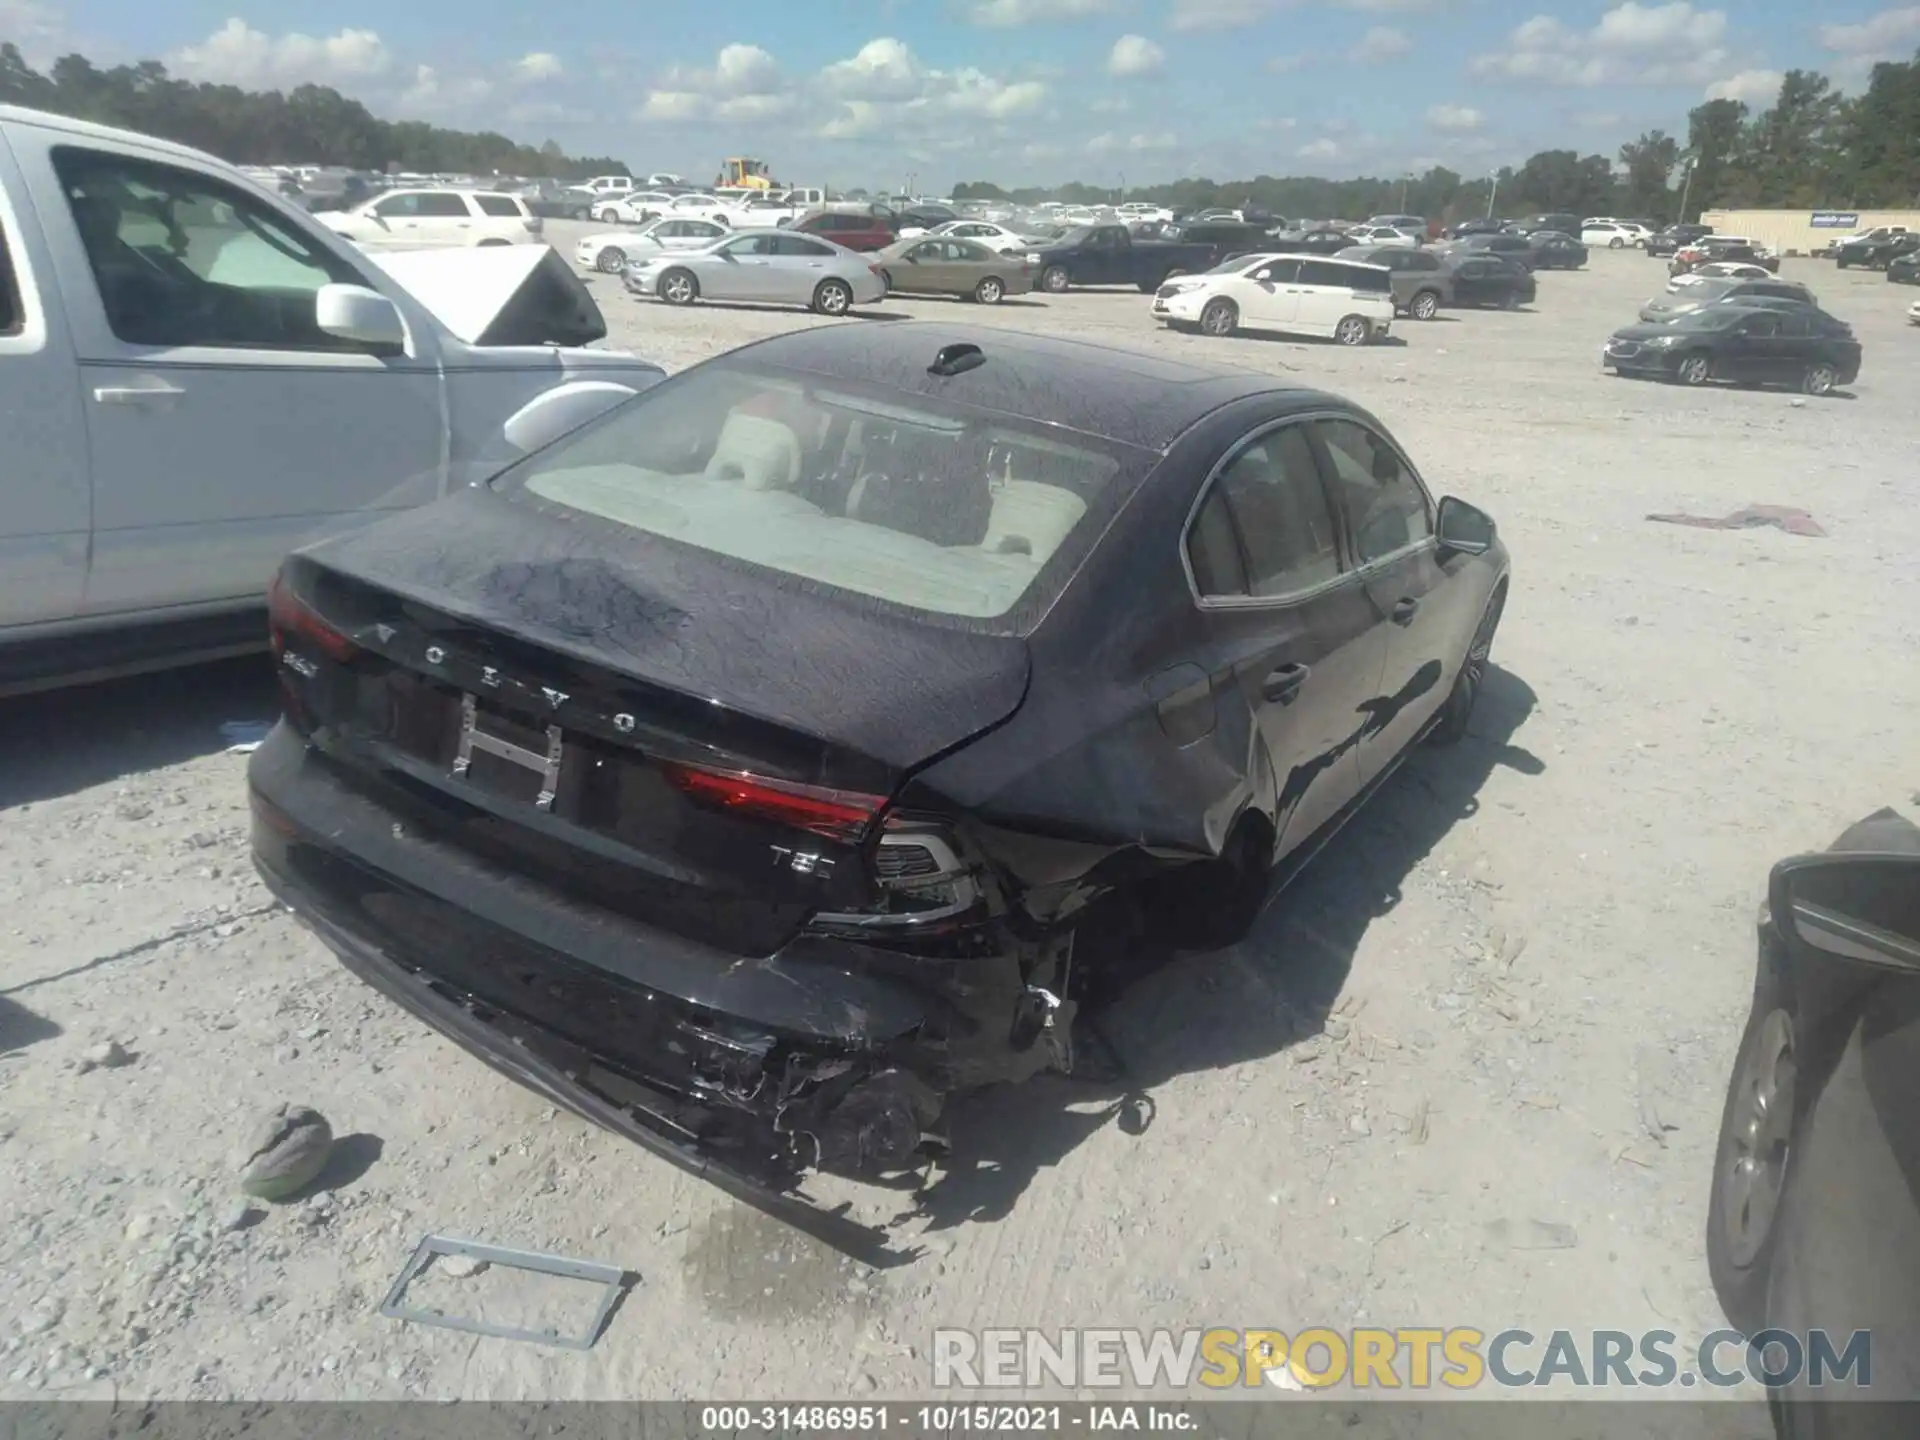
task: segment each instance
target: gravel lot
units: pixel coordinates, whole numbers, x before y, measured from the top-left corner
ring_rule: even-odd
[[[1452,312],[1374,347],[1167,335],[1134,292],[1077,293],[994,308],[898,301],[842,323],[786,311],[630,301],[595,275],[612,341],[677,367],[795,325],[888,323],[880,315],[966,320],[1206,357],[1354,395],[1385,419],[1438,488],[1497,514],[1515,561],[1515,580],[1476,734],[1455,752],[1425,754],[1268,910],[1254,937],[1141,982],[1107,1021],[1128,1066],[1152,1095],[1152,1124],[1122,1124],[1123,1096],[1051,1079],[968,1104],[958,1122],[961,1159],[919,1192],[824,1188],[925,1251],[913,1264],[871,1274],[646,1155],[553,1110],[378,1000],[270,904],[247,864],[242,756],[228,752],[219,724],[272,715],[271,687],[259,662],[205,669],[0,706],[0,1396],[566,1398],[927,1392],[933,1326],[1273,1326],[1368,1324],[1673,1329],[1684,1337],[1722,1323],[1706,1279],[1702,1241],[1712,1143],[1750,982],[1753,914],[1769,863],[1885,803],[1920,802],[1920,482],[1912,398],[1920,393],[1920,332],[1903,321],[1913,292],[1815,262],[1787,261],[1866,346],[1865,375],[1851,397],[1656,386],[1598,369],[1598,349],[1664,283],[1664,266],[1637,254],[1596,253],[1590,272],[1542,276],[1531,312]],[[385,1321],[374,1312],[417,1237],[431,1230],[629,1267],[641,1277],[599,1345],[582,1355]],[[231,1151],[260,1106],[285,1099],[318,1107],[343,1138],[320,1205],[272,1208],[233,1230]],[[1827,538],[1648,524],[1649,512],[1721,514],[1751,502],[1803,506]],[[1567,1248],[1507,1249],[1494,1222],[1547,1222]],[[443,1290],[450,1302],[506,1306],[488,1276]],[[129,1063],[88,1068],[85,1056],[117,1039]]]

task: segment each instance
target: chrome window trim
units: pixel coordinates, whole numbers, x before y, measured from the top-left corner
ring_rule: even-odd
[[[1263,422],[1234,442],[1209,472],[1190,506],[1177,539],[1180,563],[1196,608],[1205,612],[1284,608],[1324,595],[1358,578],[1362,579],[1423,550],[1437,547],[1436,505],[1431,491],[1402,448],[1382,431],[1349,410],[1314,409]],[[1191,562],[1190,543],[1197,518],[1221,477],[1249,445],[1287,426],[1326,420],[1343,420],[1358,425],[1389,447],[1412,478],[1426,505],[1428,536],[1381,557],[1344,568],[1333,579],[1274,596],[1207,596],[1200,592]],[[1325,480],[1317,474],[1323,497],[1338,526],[1345,528],[1345,519],[1334,511],[1333,498],[1325,493]]]

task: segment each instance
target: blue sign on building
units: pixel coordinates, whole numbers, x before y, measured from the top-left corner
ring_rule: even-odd
[[[1840,212],[1816,211],[1811,214],[1810,224],[1814,228],[1844,228],[1849,229],[1857,227],[1859,220],[1858,212]]]

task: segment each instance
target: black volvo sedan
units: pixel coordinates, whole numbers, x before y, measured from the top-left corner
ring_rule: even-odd
[[[886,1172],[938,1143],[951,1093],[1071,1066],[1073,1016],[1104,951],[1075,941],[1115,905],[1170,875],[1198,921],[1251,920],[1278,867],[1300,864],[1423,738],[1457,740],[1466,729],[1508,589],[1508,558],[1484,512],[1432,494],[1382,423],[1348,401],[1283,381],[1001,330],[915,322],[793,332],[689,368],[536,451],[487,484],[290,557],[270,607],[286,716],[250,763],[255,860],[269,885],[363,978],[517,1079],[769,1209],[801,1219],[805,1171]]]

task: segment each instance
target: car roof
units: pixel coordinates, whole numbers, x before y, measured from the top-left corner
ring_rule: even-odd
[[[1198,419],[1228,403],[1255,395],[1284,394],[1301,408],[1346,402],[1277,377],[1161,357],[1134,350],[986,326],[909,319],[885,325],[858,324],[792,331],[757,342],[732,353],[754,363],[814,373],[915,394],[941,397],[1037,423],[1056,425],[1155,451],[1164,451]],[[941,350],[958,343],[978,346],[987,362],[948,378],[928,371]]]

